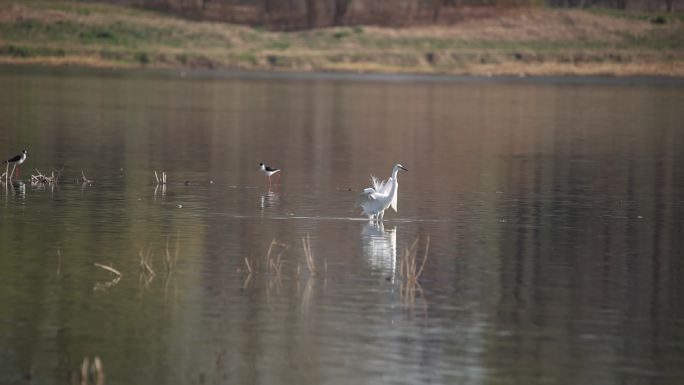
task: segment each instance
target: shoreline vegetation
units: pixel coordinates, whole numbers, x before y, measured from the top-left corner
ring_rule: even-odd
[[[111,68],[156,68],[289,71],[400,73],[489,76],[503,75],[514,76],[684,76],[684,14],[646,14],[626,11],[561,9],[538,7],[501,8],[484,16],[470,18],[451,25],[430,25],[395,28],[368,26],[334,27],[285,32],[225,23],[187,20],[172,15],[120,5],[63,1],[9,1],[0,4],[0,64],[72,66]]]

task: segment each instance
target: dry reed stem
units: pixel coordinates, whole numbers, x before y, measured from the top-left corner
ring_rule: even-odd
[[[152,268],[151,264],[152,260],[151,245],[145,255],[141,248],[139,252],[140,260],[140,266],[141,274],[148,275],[153,278],[156,274]]]
[[[173,257],[169,251],[169,242],[170,236],[167,236],[165,254],[164,262],[165,262],[166,271],[169,273],[174,270],[177,263],[179,252],[179,233],[177,232],[176,236],[176,240],[174,252]]]
[[[427,316],[427,303],[426,303],[423,290],[420,284],[417,282],[402,281],[400,289],[400,299],[402,303],[412,311],[413,311],[415,307],[417,294],[418,294],[422,300],[423,306],[423,313]]]
[[[57,276],[60,276],[61,274],[61,252],[60,248],[57,248],[58,264],[57,269],[57,273],[56,271]]]
[[[88,384],[89,374],[90,362],[88,357],[84,357],[81,367],[81,384],[86,385],[84,384]]]
[[[283,253],[290,247],[286,244],[277,242],[275,238],[271,241],[266,256],[266,268],[268,271],[279,275],[283,264],[282,257]],[[272,253],[275,247],[282,247],[281,251],[274,257],[272,257]]]
[[[425,250],[421,264],[418,268],[417,263],[417,247],[419,239],[418,237],[405,252],[400,264],[400,277],[405,281],[417,283],[419,278],[424,270],[428,255],[430,240],[429,234],[426,240]]]
[[[243,290],[247,289],[251,281],[252,273],[250,272],[247,276],[243,284]]]
[[[253,270],[251,266],[247,257],[244,257],[244,261],[248,271],[250,275],[252,274]]]
[[[116,276],[115,278],[109,281],[96,283],[93,288],[94,291],[104,291],[116,285],[120,282],[121,278],[121,276]]]
[[[423,301],[423,312],[427,315],[427,304],[425,300],[422,288],[418,281],[424,270],[428,256],[430,239],[428,234],[425,244],[425,251],[419,267],[417,263],[417,249],[419,237],[406,250],[401,260],[399,274],[401,278],[400,297],[403,304],[412,310],[415,308],[416,296],[418,293]]]
[[[81,385],[104,385],[105,381],[105,376],[103,367],[102,362],[99,356],[95,356],[91,362],[89,358],[85,356],[80,369],[81,381]]]
[[[308,233],[305,238],[304,236],[302,239],[303,248],[305,256],[305,260],[308,268],[311,275],[315,276],[317,273],[315,262],[312,251],[311,252],[310,237]]]
[[[161,172],[161,177],[159,177],[156,170],[154,170],[155,177],[157,184],[161,184],[165,185],[167,182],[167,173],[164,171]]]
[[[30,182],[34,184],[47,184],[58,183],[58,181],[62,171],[61,168],[55,176],[55,169],[52,170],[50,176],[45,175],[37,169],[33,169],[36,171],[37,175],[31,175]]]
[[[83,170],[81,170],[82,183],[83,182],[85,184],[92,184],[93,181],[87,178],[85,175]]]
[[[301,303],[300,307],[303,313],[308,313],[311,301],[312,294],[314,285],[314,279],[309,277],[302,293]]]
[[[122,277],[122,273],[112,267],[98,263],[94,263],[94,266],[101,268],[110,272],[118,276],[118,277]]]

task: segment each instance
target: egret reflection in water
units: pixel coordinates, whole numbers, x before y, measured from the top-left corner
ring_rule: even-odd
[[[389,277],[394,282],[396,270],[396,226],[391,229],[385,230],[382,222],[370,222],[365,224],[362,230],[361,235],[363,243],[363,254],[370,264],[372,268],[382,272],[384,276]]]

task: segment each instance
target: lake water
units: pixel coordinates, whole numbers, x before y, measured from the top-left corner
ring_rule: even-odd
[[[684,384],[684,268],[683,251],[684,153],[684,84],[665,81],[464,79],[306,75],[222,74],[4,68],[0,68],[0,150],[4,159],[27,147],[30,157],[21,167],[20,180],[0,187],[0,384],[80,384],[81,363],[99,358],[106,384]],[[399,176],[399,212],[387,211],[383,225],[373,225],[361,216],[356,202],[371,173],[387,179],[394,162],[409,168]],[[401,263],[413,241],[418,240],[417,265],[421,263],[429,237],[428,259],[416,286],[402,277]],[[30,174],[64,168],[57,186],[31,185]],[[258,169],[259,162],[283,168],[280,184],[272,187]],[[302,239],[308,236],[316,274],[308,270]],[[167,186],[157,186],[153,171],[169,173]],[[122,274],[120,278],[95,263],[113,267]],[[141,254],[155,274],[141,267]],[[93,183],[81,184],[81,170]],[[97,383],[97,372],[86,380]]]

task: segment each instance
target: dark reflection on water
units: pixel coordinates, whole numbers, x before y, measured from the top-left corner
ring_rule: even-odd
[[[681,259],[684,146],[682,85],[554,82],[389,82],[318,78],[185,78],[127,73],[106,76],[74,70],[57,72],[0,69],[0,150],[6,157],[27,146],[30,155],[22,170],[23,181],[2,185],[0,205],[0,383],[76,383],[83,358],[101,357],[108,384],[305,383],[677,384],[684,382],[684,273]],[[370,173],[386,178],[397,161],[411,169],[400,177],[400,213],[388,212],[384,224],[368,224],[355,206],[359,189],[367,185]],[[430,255],[418,290],[406,297],[397,265],[409,244],[430,235]],[[25,180],[34,169],[65,168],[60,186],[35,186]],[[260,161],[282,168],[281,184],[270,187],[258,168]],[[308,235],[317,274],[310,273],[301,241]],[[169,184],[157,187],[153,171],[168,171]],[[118,277],[93,263],[111,266],[123,273]],[[141,268],[141,254],[149,264],[154,275]],[[81,169],[94,183],[82,185]],[[269,244],[279,242],[267,260]]]

